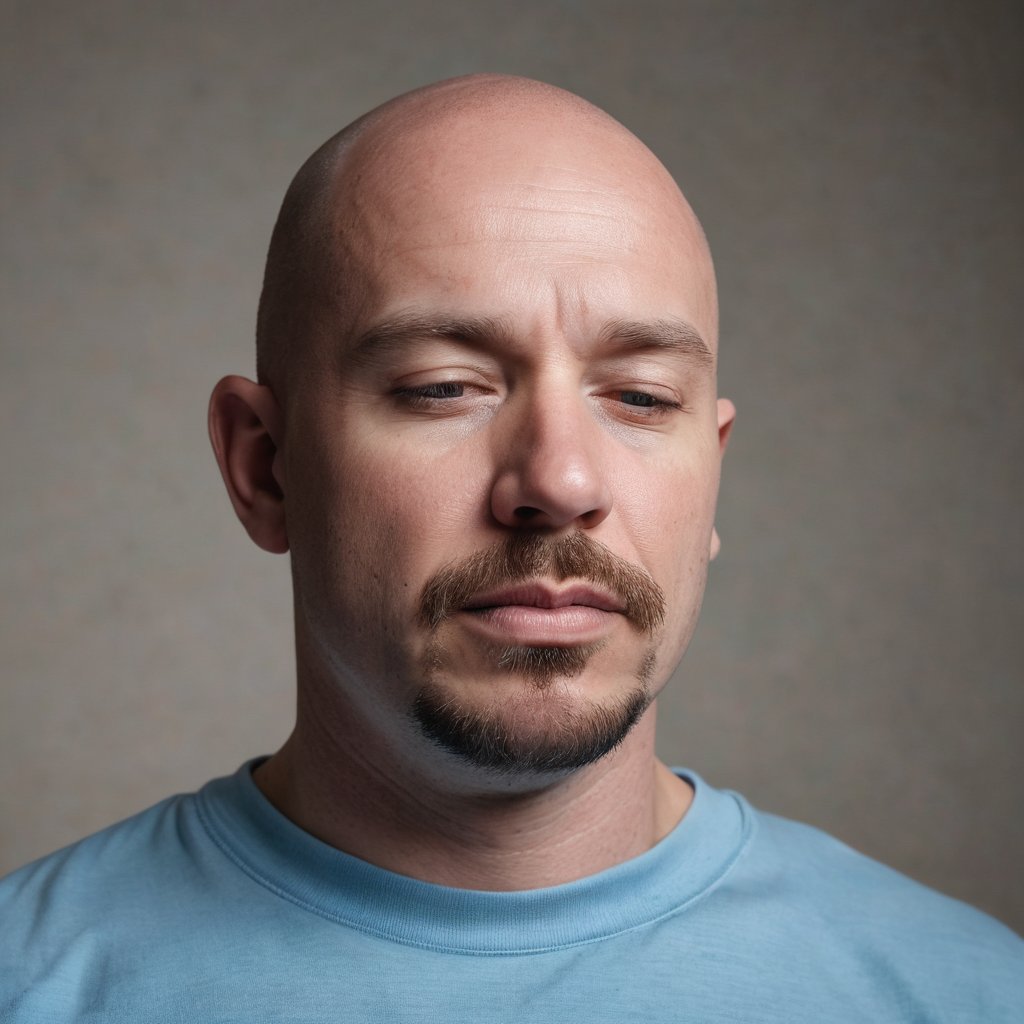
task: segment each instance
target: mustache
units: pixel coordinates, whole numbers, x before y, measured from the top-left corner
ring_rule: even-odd
[[[511,534],[501,543],[443,567],[426,582],[420,599],[420,621],[434,631],[446,617],[465,606],[478,592],[543,576],[551,576],[560,581],[571,578],[589,581],[608,588],[623,605],[625,615],[638,631],[652,633],[664,622],[665,598],[662,590],[649,573],[627,561],[580,531],[552,539],[542,534]]]

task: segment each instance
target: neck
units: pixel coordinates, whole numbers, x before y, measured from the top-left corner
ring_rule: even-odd
[[[670,772],[654,755],[655,708],[652,704],[619,747],[594,764],[554,781],[523,791],[445,786],[427,772],[414,773],[400,760],[372,757],[364,730],[351,727],[351,717],[304,714],[301,707],[295,731],[279,752],[257,769],[253,778],[266,797],[294,823],[328,844],[387,870],[449,887],[498,891],[522,890],[557,885],[602,871],[643,853],[671,831],[688,809],[693,794],[689,786]]]

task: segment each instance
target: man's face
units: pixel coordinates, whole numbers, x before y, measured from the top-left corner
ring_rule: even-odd
[[[509,770],[570,768],[602,754],[646,707],[677,662],[693,630],[705,583],[720,459],[713,358],[717,322],[711,270],[685,207],[669,185],[623,145],[610,147],[599,133],[527,146],[513,134],[479,152],[453,128],[441,141],[423,132],[389,155],[388,165],[414,154],[401,178],[380,173],[383,160],[362,167],[360,189],[341,188],[336,221],[346,240],[339,286],[354,299],[350,322],[322,332],[290,388],[282,450],[289,540],[293,555],[300,656],[325,688],[365,725],[367,743],[405,751],[439,743],[478,763]]]

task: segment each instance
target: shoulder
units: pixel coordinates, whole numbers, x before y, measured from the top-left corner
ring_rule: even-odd
[[[109,886],[129,887],[142,875],[141,866],[150,862],[154,855],[165,858],[186,841],[188,833],[179,827],[190,816],[192,795],[171,796],[143,811],[26,865],[0,880],[0,905],[7,921],[14,911],[44,910],[57,899],[63,912],[109,898]]]
[[[760,811],[753,811],[756,822],[756,838],[752,851],[760,869],[769,878],[784,871],[791,896],[799,902],[812,899],[822,912],[841,913],[843,921],[863,927],[898,932],[903,928],[940,929],[943,924],[966,930],[972,935],[989,934],[1000,939],[1009,938],[1019,946],[1021,941],[1013,932],[987,915],[960,901],[946,896],[854,849],[840,840],[814,827]]]
[[[873,979],[875,983],[902,993],[907,1000],[934,998],[936,993],[962,1007],[966,1019],[1011,1019],[1024,1003],[1024,941],[1006,926],[971,906],[941,894],[860,853],[819,829],[752,809],[753,835],[734,882],[755,892],[776,930],[787,934],[813,961],[824,960]]]
[[[58,923],[69,927],[76,919],[95,920],[95,915],[109,911],[113,906],[131,904],[148,889],[154,872],[172,882],[194,833],[192,795],[172,796],[139,813],[28,864],[0,880],[0,917],[4,918],[8,938],[0,948],[8,948],[12,927],[32,928],[36,935],[43,924]]]
[[[188,848],[199,840],[192,796],[175,796],[123,821],[27,865],[0,881],[0,1019],[46,1019],[54,1007],[78,1005],[76,1001],[95,979],[114,969],[117,949],[132,945],[166,913],[167,902],[181,898],[188,888],[186,876],[196,870]]]

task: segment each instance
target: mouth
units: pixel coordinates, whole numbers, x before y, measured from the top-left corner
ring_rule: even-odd
[[[463,607],[463,611],[482,611],[495,608],[514,606],[551,610],[575,607],[592,608],[605,612],[622,613],[625,605],[610,592],[589,584],[578,583],[560,587],[554,587],[539,583],[523,583],[484,592],[473,596]]]
[[[604,639],[624,613],[624,604],[610,592],[584,582],[556,587],[532,581],[475,594],[460,610],[458,617],[471,629],[492,642],[529,646],[575,646],[594,643]]]

